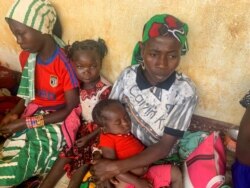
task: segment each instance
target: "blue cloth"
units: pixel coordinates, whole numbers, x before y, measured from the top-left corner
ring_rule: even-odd
[[[232,176],[234,188],[250,188],[250,166],[242,164],[241,164],[237,159],[232,166]]]

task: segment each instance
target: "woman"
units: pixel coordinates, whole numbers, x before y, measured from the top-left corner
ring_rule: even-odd
[[[243,98],[240,102],[241,105],[245,108],[246,108],[245,112],[241,120],[238,137],[237,139],[236,150],[236,158],[234,163],[232,166],[232,174],[233,184],[235,188],[242,188],[249,187],[250,183],[250,150],[249,146],[250,142],[250,90]]]
[[[97,161],[93,167],[92,172],[97,180],[101,181],[129,171],[132,169],[144,166],[149,165],[160,159],[164,158],[175,152],[175,146],[179,138],[181,138],[189,126],[193,112],[197,102],[197,97],[195,87],[190,79],[181,73],[175,72],[180,62],[181,55],[184,55],[188,49],[186,36],[188,31],[188,26],[176,18],[170,15],[163,14],[154,16],[144,25],[142,41],[137,44],[133,53],[132,64],[136,64],[125,69],[115,83],[109,98],[118,99],[125,104],[132,121],[132,125],[131,132],[148,147],[142,152],[134,156],[127,159],[114,161],[104,160]]]
[[[20,55],[20,62],[24,67],[21,81],[18,92],[18,96],[22,98],[15,108],[10,111],[2,121],[0,125],[0,134],[6,137],[10,136],[6,141],[1,152],[0,165],[0,186],[14,186],[35,175],[48,172],[56,159],[63,142],[63,138],[60,129],[61,123],[79,102],[78,93],[78,81],[68,60],[62,48],[63,42],[51,33],[56,21],[56,11],[48,0],[28,0],[22,1],[18,0],[13,3],[6,17],[7,22],[18,43],[23,50]]]

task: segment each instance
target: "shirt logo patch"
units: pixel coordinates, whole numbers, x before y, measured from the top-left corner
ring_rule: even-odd
[[[50,86],[53,87],[57,87],[58,85],[58,77],[53,75],[50,75]]]

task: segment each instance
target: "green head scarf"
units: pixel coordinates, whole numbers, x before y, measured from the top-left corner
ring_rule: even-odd
[[[162,14],[160,15],[156,15],[151,18],[144,26],[143,30],[142,41],[143,43],[152,38],[160,36],[164,36],[171,35],[179,41],[181,45],[181,55],[185,55],[188,50],[187,37],[188,29],[188,25],[182,22],[178,19],[171,15],[166,14]],[[137,64],[143,61],[142,60],[140,49],[139,42],[138,42],[135,47],[133,53],[132,60],[131,64]]]
[[[48,34],[52,35],[57,44],[61,47],[64,47],[64,42],[59,38],[52,33],[57,16],[56,12],[54,8],[48,0],[15,0],[8,12],[5,18],[8,18],[19,22],[29,27],[41,32],[43,34]],[[18,96],[25,99],[26,106],[29,102],[29,101],[34,99],[35,97],[34,75],[35,69],[36,58],[37,54],[35,53],[31,53],[23,70],[22,77],[18,91]]]

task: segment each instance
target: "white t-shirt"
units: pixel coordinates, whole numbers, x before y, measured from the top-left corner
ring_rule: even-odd
[[[147,146],[151,145],[159,141],[164,133],[181,138],[190,125],[191,118],[197,102],[197,98],[195,86],[188,77],[180,73],[175,72],[165,81],[153,87],[146,79],[143,74],[141,66],[137,65],[133,65],[125,69],[121,74],[115,83],[109,97],[113,99],[118,99],[125,104],[132,121],[132,127],[131,132]]]

